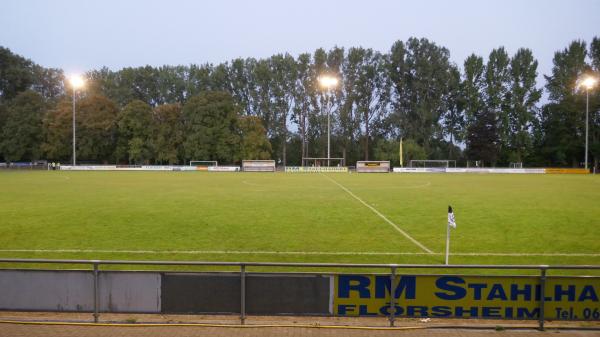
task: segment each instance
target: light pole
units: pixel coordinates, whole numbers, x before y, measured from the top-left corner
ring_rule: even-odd
[[[584,158],[585,162],[585,169],[588,170],[588,155],[589,121],[589,91],[597,84],[597,79],[591,76],[587,76],[586,78],[582,80],[580,85],[584,86],[586,89],[586,114],[585,137],[585,154]]]
[[[318,78],[319,84],[329,93],[331,89],[337,85],[339,81],[336,77],[331,76],[327,75],[323,75]],[[330,165],[330,157],[331,159],[330,150],[330,114],[331,106],[330,97],[328,97],[327,118],[327,160],[328,158],[327,164],[328,168]]]
[[[78,75],[74,75],[70,77],[70,85],[71,83],[73,93],[72,94],[72,127],[73,131],[72,136],[73,136],[72,141],[72,165],[75,166],[76,164],[76,90],[84,86],[84,81],[82,77]]]

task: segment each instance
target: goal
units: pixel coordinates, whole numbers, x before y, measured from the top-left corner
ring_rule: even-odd
[[[204,167],[214,166],[218,166],[218,165],[217,161],[206,161],[194,160],[189,162],[189,166]]]
[[[456,167],[456,160],[410,160],[409,165],[409,167],[434,168],[443,168]]]

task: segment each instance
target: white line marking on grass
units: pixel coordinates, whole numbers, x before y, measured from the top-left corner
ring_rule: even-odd
[[[232,255],[234,254],[247,255],[251,254],[272,255],[430,255],[432,254],[421,252],[402,252],[398,253],[386,252],[343,252],[295,251],[249,251],[227,250],[169,250],[165,251],[147,250],[106,250],[84,249],[2,249],[0,252],[20,252],[43,253],[116,253],[139,254],[228,254]]]
[[[526,256],[541,256],[550,257],[554,256],[561,257],[600,257],[600,254],[596,253],[450,253],[450,255],[465,256],[493,256],[508,257],[515,256],[513,257]],[[439,255],[443,255],[441,252]]]
[[[91,253],[132,254],[182,254],[189,255],[212,254],[245,255],[259,254],[260,255],[317,255],[350,256],[354,255],[359,256],[365,255],[384,256],[394,256],[403,255],[414,256],[445,255],[441,253],[409,252],[334,252],[304,251],[247,251],[225,250],[168,250],[164,251],[150,250],[106,250],[84,249],[1,249],[0,252],[47,253]],[[600,257],[600,253],[505,253],[484,252],[480,253],[451,253],[452,256],[483,256],[526,257],[531,256],[554,257]]]
[[[385,216],[373,207],[365,202],[360,198],[353,193],[348,189],[333,179],[326,175],[322,174],[324,176],[332,182],[341,188],[361,203],[368,208],[385,221],[389,224],[408,239],[425,251],[430,254],[433,254],[433,252],[408,234]]]

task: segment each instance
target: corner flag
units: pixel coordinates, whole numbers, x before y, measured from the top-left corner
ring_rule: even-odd
[[[448,213],[447,234],[446,247],[445,264],[448,265],[449,263],[449,256],[450,236],[450,227],[455,228],[456,228],[455,216],[454,215],[453,210],[451,206],[448,206]]]
[[[451,206],[448,206],[448,225],[454,228],[456,228],[455,215],[454,217],[453,211]]]

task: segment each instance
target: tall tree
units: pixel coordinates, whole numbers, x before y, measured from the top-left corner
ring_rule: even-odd
[[[118,109],[115,103],[104,96],[98,95],[89,95],[78,101],[77,114],[77,128],[76,132],[77,140],[77,158],[81,161],[88,161],[97,163],[108,161],[112,156],[115,150],[116,143],[117,121]]]
[[[268,137],[273,139],[277,134],[277,122],[275,116],[275,109],[272,98],[273,96],[271,83],[272,75],[269,61],[261,58],[253,67],[251,75],[255,83],[255,89],[252,95],[252,99],[255,105],[256,113],[255,115],[259,117],[263,123],[267,132]]]
[[[386,65],[384,56],[370,49],[356,48],[351,48],[348,53],[346,66],[344,72],[344,77],[345,81],[344,86],[348,94],[347,102],[351,102],[348,107],[350,111],[355,110],[354,114],[350,113],[346,116],[356,116],[363,132],[363,139],[364,149],[363,156],[364,160],[369,160],[369,140],[371,136],[371,129],[374,123],[377,123],[381,119],[388,106],[388,89],[384,69]],[[347,125],[352,125],[352,118],[349,118]],[[352,137],[352,129],[347,135]]]
[[[466,126],[468,127],[474,122],[475,116],[478,112],[483,109],[484,104],[483,95],[485,84],[484,73],[485,75],[485,66],[482,57],[472,54],[464,61],[464,79],[462,84],[463,98],[465,102],[465,110]]]
[[[315,106],[316,78],[315,71],[310,53],[300,54],[297,60],[297,74],[293,89],[294,99],[294,107],[292,119],[297,125],[301,140],[301,158],[308,157],[308,145],[307,141],[309,125],[309,117]]]
[[[183,66],[162,66],[155,70],[154,75],[157,87],[158,94],[155,100],[156,102],[155,106],[162,104],[171,104],[178,103],[183,104],[187,98],[186,85],[186,80],[188,69]]]
[[[451,78],[451,71],[452,67],[449,60],[449,51],[426,39],[410,38],[405,44],[399,41],[394,44],[391,51],[389,68],[392,72],[390,76],[392,87],[392,104],[396,118],[403,136],[413,139],[427,150],[432,140],[443,138],[439,122],[441,117],[445,111],[448,93],[448,83]]]
[[[254,98],[253,93],[255,90],[255,84],[252,77],[253,72],[257,61],[253,58],[243,59],[239,58],[233,60],[229,68],[229,72],[230,90],[232,95],[240,106],[244,114],[248,116],[255,115],[256,113],[256,105],[253,99]]]
[[[454,65],[450,71],[448,85],[448,92],[446,104],[446,111],[442,114],[443,122],[443,135],[449,137],[450,143],[448,155],[448,158],[455,159],[454,147],[455,141],[462,142],[465,138],[465,130],[466,124],[464,107],[465,109],[465,100],[462,95],[461,84],[461,77],[460,72]]]
[[[62,69],[46,68],[34,64],[32,71],[33,71],[33,77],[32,90],[37,91],[45,100],[56,101],[64,92],[64,83],[65,79]]]
[[[464,80],[462,86],[463,96],[465,107],[466,129],[466,135],[467,147],[466,152],[468,160],[482,160],[490,164],[495,164],[497,157],[497,151],[498,141],[496,116],[493,110],[488,109],[485,102],[486,78],[486,69],[482,58],[473,54],[466,59],[464,65]]]
[[[211,74],[213,69],[212,65],[208,64],[198,65],[193,64],[189,66],[187,77],[186,86],[186,100],[190,98],[199,94],[200,92],[212,90],[212,81]]]
[[[210,86],[210,90],[230,92],[231,90],[231,84],[230,86],[231,81],[230,77],[229,64],[226,62],[213,67],[210,76],[211,81]]]
[[[586,62],[587,51],[585,41],[573,41],[566,49],[556,52],[553,59],[552,75],[545,77],[547,82],[546,87],[549,94],[550,103],[542,112],[541,120],[543,131],[542,152],[552,159],[551,165],[568,165],[577,167],[584,157],[585,131],[585,96],[578,92],[577,81],[588,69]]]
[[[348,55],[345,59],[342,69],[344,81],[340,84],[347,95],[344,104],[340,105],[338,111],[338,120],[336,132],[341,139],[340,143],[342,147],[342,157],[351,162],[362,157],[360,154],[362,151],[357,141],[361,138],[361,116],[358,110],[358,103],[359,95],[364,93],[355,92],[360,85],[359,78],[362,74],[362,56],[351,48]]]
[[[166,163],[172,165],[178,163],[181,156],[181,146],[183,142],[183,119],[182,108],[180,104],[164,104],[156,107],[153,111],[153,124],[156,126],[152,142],[155,148],[155,158],[158,163]]]
[[[16,97],[19,93],[29,89],[34,81],[33,74],[33,64],[31,61],[13,53],[7,48],[0,47],[0,100],[6,101]]]
[[[510,97],[508,113],[508,124],[509,130],[508,143],[511,153],[509,158],[511,162],[521,162],[531,154],[533,144],[532,131],[535,124],[538,113],[537,104],[541,98],[542,90],[536,87],[537,69],[538,63],[533,56],[531,50],[522,48],[517,51],[511,60],[510,67]]]
[[[281,145],[281,159],[284,166],[287,164],[286,156],[287,152],[288,132],[287,124],[291,114],[293,113],[294,98],[293,94],[297,76],[296,60],[291,55],[287,54],[283,55],[279,54],[271,57],[270,62],[272,78],[271,83],[275,115],[276,125],[275,129]]]
[[[497,118],[497,125],[495,129],[498,134],[498,151],[504,155],[509,145],[510,129],[510,118],[508,108],[509,104],[510,74],[510,59],[503,46],[491,51],[486,67],[485,78],[485,100],[486,118]],[[492,132],[489,128],[486,132]],[[489,135],[491,138],[496,136]]]
[[[41,95],[31,90],[27,90],[18,94],[11,102],[8,107],[8,111],[6,120],[0,135],[0,152],[2,152],[5,160],[13,162],[22,160],[33,161],[40,159],[42,154],[41,149],[43,138],[42,120],[46,110],[46,105]]]
[[[65,162],[69,162],[72,158],[72,101],[67,98],[61,100],[51,109],[44,115],[43,124],[44,141],[42,144],[42,150],[46,158],[53,161]]]
[[[155,127],[152,116],[152,108],[145,102],[138,100],[134,100],[121,110],[117,118],[118,135],[117,156],[119,160],[125,159],[131,164],[147,164],[153,157],[154,146],[152,137]]]
[[[130,89],[125,86],[127,85],[122,83],[121,72],[114,72],[106,67],[100,68],[102,69],[89,71],[86,75],[87,79],[86,84],[86,92],[99,95],[103,95],[116,102],[119,107],[123,107],[129,102],[134,99]]]
[[[183,144],[184,155],[187,160],[215,160],[224,163],[233,163],[239,156],[239,138],[236,133],[236,127],[238,110],[231,95],[227,92],[219,91],[217,92],[204,92],[189,99],[183,109],[184,126],[185,138]]]
[[[272,150],[271,145],[266,135],[266,131],[259,118],[255,116],[240,116],[238,120],[238,126],[240,142],[240,151],[238,160],[250,159],[263,160],[270,159]]]

